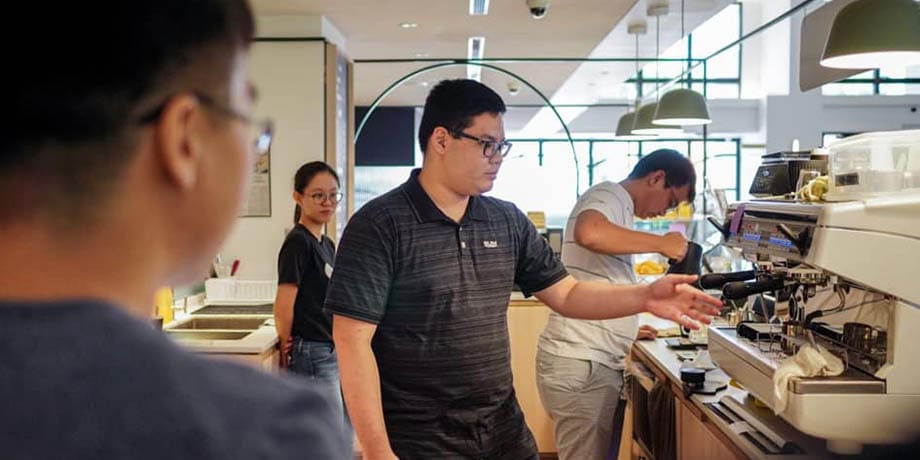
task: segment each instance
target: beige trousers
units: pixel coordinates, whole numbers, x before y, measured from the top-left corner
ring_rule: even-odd
[[[613,369],[592,361],[557,356],[538,349],[536,363],[538,392],[542,403],[553,419],[555,436],[560,460],[605,460],[609,451],[615,459],[622,430],[623,409],[620,398],[623,381],[623,371]]]

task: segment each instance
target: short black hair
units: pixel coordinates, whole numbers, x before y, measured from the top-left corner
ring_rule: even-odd
[[[41,37],[24,44],[17,28],[5,28],[0,34],[7,60],[17,66],[9,74],[4,136],[0,136],[0,194],[7,197],[17,195],[21,200],[4,200],[0,208],[0,222],[31,212],[56,213],[63,210],[77,216],[82,211],[71,209],[101,198],[135,152],[138,117],[174,93],[196,89],[218,97],[227,94],[227,83],[237,51],[248,47],[254,33],[254,19],[246,0],[101,0],[89,2],[15,2],[6,10],[9,18],[42,18]],[[53,194],[61,194],[70,203],[56,203]],[[208,87],[190,88],[194,84]]]
[[[644,178],[649,174],[660,170],[665,173],[665,185],[669,187],[680,187],[689,184],[688,202],[692,203],[695,199],[696,173],[692,162],[685,156],[673,149],[659,149],[641,157],[627,178],[632,180]]]
[[[484,113],[503,114],[506,110],[506,106],[500,96],[494,91],[482,83],[468,79],[442,80],[432,89],[427,97],[419,128],[418,137],[419,145],[423,153],[426,151],[428,141],[436,127],[441,126],[454,135],[470,126],[474,117]]]

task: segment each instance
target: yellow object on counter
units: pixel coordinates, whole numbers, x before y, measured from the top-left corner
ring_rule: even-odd
[[[828,183],[829,177],[825,174],[824,176],[820,176],[813,179],[801,187],[796,193],[796,198],[800,200],[811,201],[823,201],[824,197],[828,190]]]
[[[167,324],[173,320],[173,291],[171,287],[165,287],[156,291],[154,298],[154,304],[156,315],[163,319],[163,324]]]
[[[647,260],[635,265],[635,270],[637,274],[644,275],[656,275],[665,273],[667,266],[654,261],[655,260]]]
[[[658,329],[657,338],[661,338],[680,337],[681,335],[680,327],[676,326],[662,329]]]
[[[539,231],[546,228],[546,217],[544,212],[540,211],[527,211],[527,217]]]

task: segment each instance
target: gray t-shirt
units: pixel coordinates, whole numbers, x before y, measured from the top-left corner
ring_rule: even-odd
[[[562,260],[567,270],[575,279],[623,284],[636,283],[631,255],[609,255],[596,253],[577,244],[574,239],[574,228],[577,217],[584,211],[593,210],[603,214],[611,223],[632,230],[634,218],[634,204],[628,192],[618,183],[606,181],[591,187],[578,200],[568,219],[564,233]],[[567,318],[551,311],[547,325],[538,341],[538,347],[545,352],[563,357],[593,361],[614,369],[623,369],[625,358],[638,332],[638,318],[634,315],[622,318],[606,320],[583,320]]]
[[[345,459],[345,441],[335,427],[331,406],[306,384],[274,377],[239,365],[195,356],[176,346],[164,334],[113,306],[94,301],[44,303],[0,303],[0,456],[5,460],[80,459],[241,459]]]

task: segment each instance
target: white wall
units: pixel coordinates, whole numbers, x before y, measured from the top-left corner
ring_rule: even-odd
[[[224,260],[240,259],[241,263],[237,277],[243,279],[275,279],[277,275],[277,255],[286,232],[293,224],[293,202],[291,196],[294,172],[305,162],[324,159],[325,138],[324,131],[324,42],[258,42],[253,45],[251,56],[251,74],[260,95],[256,111],[257,117],[268,117],[274,121],[275,130],[271,154],[271,217],[240,217],[220,253]]]
[[[809,149],[820,146],[822,132],[853,132],[916,129],[920,126],[920,109],[916,112],[911,112],[911,108],[920,108],[920,96],[821,96],[820,89],[788,96],[772,96],[767,98],[767,151],[789,150],[793,139],[799,139],[801,149]]]

